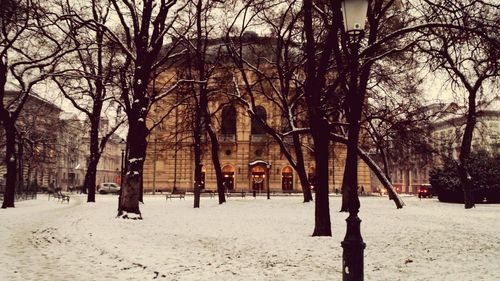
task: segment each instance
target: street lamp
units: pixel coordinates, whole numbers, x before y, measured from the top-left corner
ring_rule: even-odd
[[[356,281],[363,280],[364,276],[363,270],[364,264],[363,258],[365,245],[361,236],[360,225],[361,221],[358,216],[359,208],[359,200],[357,190],[358,183],[357,178],[357,168],[353,174],[354,178],[350,179],[348,207],[349,215],[346,221],[346,233],[344,239],[341,243],[343,250],[343,281]],[[359,50],[361,37],[363,36],[368,6],[368,0],[342,0],[342,11],[345,31],[349,40],[348,45],[350,49],[350,58],[349,67],[350,75],[348,99],[349,105],[353,107],[354,97],[358,97],[359,87],[358,83],[359,61]],[[348,117],[349,123],[353,119]]]

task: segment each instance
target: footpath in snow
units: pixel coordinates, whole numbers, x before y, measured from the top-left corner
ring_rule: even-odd
[[[341,280],[341,262],[342,250],[340,243],[345,233],[345,213],[339,213],[340,197],[331,197],[331,214],[333,237],[311,237],[314,225],[314,203],[303,204],[300,197],[250,198],[230,198],[226,204],[218,205],[216,199],[202,198],[200,210],[192,208],[192,196],[183,200],[175,199],[167,202],[164,196],[147,196],[141,208],[144,220],[130,220],[116,219],[117,196],[98,196],[96,203],[88,204],[82,195],[72,195],[70,204],[60,204],[40,194],[39,199],[15,203],[17,208],[0,210],[0,280],[37,280],[41,281],[92,280],[260,280]],[[475,209],[465,210],[462,205],[440,203],[435,199],[404,198],[406,206],[398,211],[386,197],[361,197],[362,234],[367,246],[365,253],[365,280],[426,280],[500,280],[500,205],[478,205]]]

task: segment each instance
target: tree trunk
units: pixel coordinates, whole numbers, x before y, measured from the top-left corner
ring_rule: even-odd
[[[298,135],[294,135],[293,138],[294,148],[297,160],[296,167],[296,171],[299,177],[300,182],[301,184],[303,195],[304,203],[309,202],[313,200],[310,185],[305,168],[302,147],[300,142],[300,138]]]
[[[476,123],[476,92],[469,91],[469,96],[468,103],[469,107],[467,115],[467,122],[464,131],[461,147],[459,161],[459,172],[462,186],[464,193],[464,205],[465,209],[469,209],[475,206],[473,197],[472,192],[471,180],[470,175],[467,170],[467,163],[469,160],[471,152],[473,133]]]
[[[210,137],[211,143],[211,149],[212,161],[213,163],[216,176],[217,184],[217,190],[219,202],[219,204],[223,204],[226,201],[225,198],[223,182],[223,176],[218,153],[219,153],[219,144],[216,135],[211,126],[207,126],[207,131]]]
[[[3,120],[5,132],[6,140],[6,147],[5,162],[7,170],[6,177],[6,183],[3,203],[1,208],[9,208],[14,207],[15,196],[16,176],[16,153],[15,144],[16,134],[15,125],[12,119],[8,118],[7,120]]]
[[[397,194],[394,188],[391,183],[391,181],[387,174],[384,175],[384,173],[369,156],[358,148],[358,154],[361,159],[366,163],[371,170],[377,177],[379,180],[387,190],[389,194],[392,194],[393,199],[398,209],[402,208],[404,205],[403,201],[401,199]]]
[[[314,189],[316,193],[315,204],[315,226],[313,236],[332,236],[330,218],[328,180],[328,174],[329,160],[327,150],[328,152],[329,139],[324,137],[321,132],[318,134],[313,134],[315,154],[316,172],[315,176]]]
[[[94,153],[91,153],[90,161],[89,161],[85,177],[83,187],[84,185],[84,189],[88,191],[87,198],[87,202],[95,202],[96,184],[96,177],[97,167],[99,160],[99,156],[93,155],[92,154]]]
[[[141,189],[140,189],[143,178],[143,169],[147,147],[147,139],[148,131],[144,122],[137,119],[138,114],[132,118],[129,117],[129,132],[127,138],[128,147],[127,162],[125,165],[125,171],[124,181],[122,186],[118,216],[123,216],[124,218],[128,218],[127,213],[131,213],[138,214],[141,219],[141,215],[139,207],[139,202]]]
[[[360,205],[359,200],[357,195],[358,187],[358,153],[359,127],[358,122],[351,120],[349,127],[347,147],[347,152],[344,175],[343,180],[342,192],[343,198],[342,202],[341,211],[347,212],[351,209],[358,210]]]
[[[88,191],[87,202],[95,202],[96,184],[96,178],[97,168],[99,161],[101,155],[99,151],[99,131],[98,133],[99,125],[99,118],[95,118],[91,120],[90,137],[90,155],[87,169],[84,182],[84,189]]]
[[[194,163],[195,167],[194,178],[194,185],[193,189],[194,193],[194,199],[193,208],[200,208],[200,187],[202,167],[201,158],[202,155],[200,126],[201,120],[197,120],[195,126],[195,130],[193,138],[194,138]],[[199,115],[195,119],[200,119]]]

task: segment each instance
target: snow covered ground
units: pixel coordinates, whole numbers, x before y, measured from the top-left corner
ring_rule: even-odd
[[[81,195],[72,195],[70,204],[60,204],[41,195],[38,200],[18,202],[15,209],[0,210],[0,280],[200,280],[341,280],[341,241],[345,233],[345,213],[339,213],[340,197],[331,197],[331,206],[333,237],[311,237],[314,223],[314,205],[301,203],[301,197],[251,198],[230,198],[226,204],[218,205],[215,199],[203,198],[200,209],[192,209],[192,197],[185,200],[175,199],[167,202],[164,196],[147,196],[141,208],[144,220],[131,220],[115,219],[116,196],[98,196],[96,204],[87,204]],[[393,203],[385,197],[362,197],[361,204],[362,233],[367,246],[365,253],[365,280],[500,280],[500,205],[479,205],[473,210],[464,210],[462,205],[440,203],[433,199],[404,198],[406,205],[403,210],[396,210]]]

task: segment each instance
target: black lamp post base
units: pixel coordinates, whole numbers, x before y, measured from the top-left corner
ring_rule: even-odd
[[[344,239],[341,243],[343,250],[343,281],[362,281],[364,278],[364,272],[363,268],[364,258],[364,250],[366,246],[362,239],[360,229],[360,225],[361,221],[357,215],[358,214],[351,214],[346,220],[347,224],[347,228],[346,235]]]

